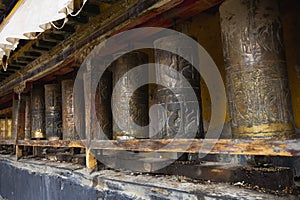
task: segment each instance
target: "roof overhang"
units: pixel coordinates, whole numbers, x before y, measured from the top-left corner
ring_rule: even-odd
[[[4,20],[0,26],[0,65],[5,71],[7,67],[6,61],[8,60],[11,51],[13,51],[18,45],[20,39],[36,39],[37,35],[55,25],[52,22],[63,19],[67,20],[67,16],[73,12],[74,0],[19,0],[18,2],[10,13]]]

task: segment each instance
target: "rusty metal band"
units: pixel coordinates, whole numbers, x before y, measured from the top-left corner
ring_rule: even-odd
[[[24,128],[24,139],[26,140],[30,140],[31,138],[31,116],[30,109],[31,101],[30,96],[26,95],[28,96],[25,96],[25,114],[24,121],[25,119],[24,125],[25,123]]]
[[[220,5],[221,27],[222,31],[223,49],[225,61],[227,92],[228,96],[233,136],[236,138],[294,138],[294,132],[290,93],[288,82],[287,69],[283,44],[282,34],[282,30],[277,2],[272,0],[229,0]]]
[[[45,106],[44,99],[45,101],[44,94],[44,87],[38,84],[34,84],[31,93],[31,137],[34,139],[40,139],[45,138]]]
[[[44,86],[45,88],[45,124],[46,138],[49,140],[58,140],[61,138],[62,132],[62,126],[61,105],[61,94],[60,85],[58,84],[48,84]]]
[[[182,137],[188,138],[195,134],[190,131],[197,129],[196,137],[199,138],[204,136],[201,108],[200,76],[197,70],[193,66],[197,66],[199,57],[189,59],[194,61],[191,64],[181,57],[168,51],[158,49],[163,46],[168,46],[176,44],[177,48],[185,49],[192,48],[194,45],[189,45],[190,41],[174,36],[175,37],[162,38],[154,42],[155,52],[155,63],[166,65],[182,74],[185,79],[189,82],[194,91],[198,101],[194,101],[191,94],[187,93],[183,81],[179,77],[175,77],[171,71],[166,71],[159,67],[156,68],[156,79],[164,85],[169,85],[172,90],[158,85],[156,95],[158,105],[159,104],[167,110],[167,123],[160,126],[164,129],[155,137],[162,138],[172,138],[178,133],[182,135]],[[197,115],[197,119],[189,119],[190,114],[196,112],[193,110],[185,109],[181,109],[183,104],[190,104],[195,106],[186,106],[189,108],[199,106],[199,109]],[[164,116],[159,114],[158,118]],[[190,50],[181,52],[190,52]],[[185,127],[181,130],[179,127]],[[165,120],[158,120],[163,122]],[[181,98],[181,101],[177,100]]]
[[[74,105],[73,92],[74,80],[72,79],[67,79],[69,80],[64,80],[61,82],[62,86],[62,113],[63,133],[63,139],[66,140],[77,140],[80,138],[79,137],[76,131],[74,119]]]
[[[148,132],[141,133],[133,127],[128,127],[128,121],[133,120],[138,126],[144,126],[148,125],[149,121],[148,112],[148,86],[138,88],[131,97],[130,94],[132,90],[138,83],[136,82],[137,78],[132,75],[132,77],[126,76],[122,76],[131,69],[137,66],[148,63],[148,57],[146,53],[140,52],[132,52],[122,56],[113,62],[111,67],[113,75],[113,85],[114,87],[119,80],[121,83],[121,93],[115,93],[112,97],[112,104],[117,112],[113,115],[119,115],[121,119],[125,119],[118,124],[113,120],[113,139],[124,139],[147,138],[149,137]],[[127,127],[128,131],[124,131],[119,127]],[[145,74],[145,79],[149,76]]]

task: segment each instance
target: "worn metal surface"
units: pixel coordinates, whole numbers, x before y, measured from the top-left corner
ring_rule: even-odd
[[[12,119],[7,117],[5,119],[5,139],[11,139],[12,137]]]
[[[34,139],[40,139],[45,138],[45,104],[44,99],[45,101],[44,94],[44,87],[38,84],[34,84],[32,89],[31,92],[31,137]]]
[[[113,133],[112,126],[112,114],[111,105],[112,85],[112,74],[110,71],[106,70],[103,74],[99,82],[97,89],[95,100],[96,105],[95,105],[97,116],[100,126],[102,129],[107,139],[112,139],[112,131]],[[95,135],[94,134],[93,139],[104,139],[99,136],[100,135]]]
[[[29,95],[28,95],[26,96],[25,97],[25,120],[24,135],[24,139],[26,140],[30,140],[31,138],[31,111],[30,113],[31,109],[30,107],[31,105],[31,100]]]
[[[223,44],[227,81],[227,91],[229,102],[232,127],[232,131],[235,138],[294,138],[294,133],[290,94],[288,82],[286,62],[283,44],[281,23],[279,17],[278,1],[268,0],[260,0],[256,1],[246,0],[230,0],[223,3],[220,7],[221,24]]]
[[[73,90],[74,80],[72,79],[67,79],[69,80],[64,80],[61,82],[62,90],[62,117],[63,131],[62,129],[63,135],[63,139],[66,140],[76,140],[80,139],[76,131],[74,119],[74,109]]]
[[[200,75],[197,70],[193,66],[198,66],[198,57],[192,57],[193,63],[189,63],[184,59],[176,54],[159,49],[160,47],[177,46],[179,52],[189,52],[194,51],[195,47],[189,40],[181,39],[175,36],[171,37],[156,40],[154,45],[155,51],[155,63],[162,64],[178,71],[190,84],[193,89],[198,101],[193,100],[192,94],[188,93],[183,80],[171,71],[167,71],[160,67],[156,67],[156,79],[163,85],[168,85],[169,88],[158,86],[156,97],[159,105],[163,107],[167,111],[166,120],[161,119],[164,115],[157,113],[160,124],[166,121],[166,123],[158,126],[163,127],[161,132],[155,137],[160,138],[172,138],[177,134],[181,134],[180,137],[191,138],[194,133],[195,136],[194,130],[197,130],[196,137],[198,138],[203,137],[203,127],[201,109],[200,84]],[[194,108],[198,106],[200,108],[196,114]],[[186,105],[186,110],[181,106]]]
[[[16,98],[13,98],[12,123],[12,139],[18,138],[19,139],[24,139],[25,119],[25,102],[24,95],[20,95]]]
[[[5,118],[1,118],[3,119],[0,119],[0,137],[1,139],[5,139],[5,134],[6,136],[5,131],[6,133],[5,120],[6,122]]]
[[[136,124],[140,126],[144,126],[148,125],[149,121],[148,112],[148,87],[141,87],[135,90],[138,85],[138,77],[134,77],[133,73],[125,75],[125,73],[137,66],[147,63],[148,59],[147,54],[140,52],[132,52],[122,56],[113,62],[111,68],[113,75],[113,87],[115,87],[118,81],[120,84],[120,88],[118,88],[118,93],[113,93],[112,98],[112,103],[114,115],[119,117],[121,119],[118,123],[113,119],[113,139],[125,139],[144,138],[148,138],[148,131],[143,132],[137,129],[133,126],[131,126],[130,121],[133,120]],[[148,76],[146,73],[143,78],[147,78]]]
[[[60,85],[58,84],[48,84],[44,86],[45,88],[45,124],[46,138],[49,140],[58,140],[61,138],[62,134],[62,126],[61,105],[61,94]]]

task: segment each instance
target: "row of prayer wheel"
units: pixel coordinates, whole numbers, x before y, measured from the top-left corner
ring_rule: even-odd
[[[260,0],[256,1],[244,0],[228,0],[220,6],[221,29],[226,73],[226,83],[233,138],[294,138],[295,134],[294,130],[290,95],[282,36],[281,24],[277,2],[272,0]],[[141,52],[132,52],[124,55],[113,62],[109,69],[104,74],[99,83],[96,96],[96,106],[97,116],[104,133],[111,139],[132,139],[149,138],[149,131],[141,132],[129,123],[132,119],[138,126],[146,126],[149,122],[148,107],[149,96],[147,87],[140,87],[131,95],[132,91],[138,84],[134,76],[125,73],[137,66],[148,63],[148,55]],[[12,129],[12,135],[24,132],[24,139],[39,139],[46,138],[50,140],[61,139],[78,139],[74,122],[73,80],[65,80],[60,84],[54,84],[42,86],[38,85],[33,86],[30,97],[26,95],[25,99],[14,103],[14,108],[13,123],[18,122]],[[189,82],[197,97],[197,101],[192,102],[180,80],[172,72],[156,68],[156,78],[170,87],[168,88],[158,86],[155,96],[158,104],[166,110],[166,115],[157,115],[158,123],[163,122],[161,131],[154,138],[173,138],[178,131],[184,137],[189,138],[190,126],[197,126],[197,137],[203,137],[203,132],[201,110],[200,75],[191,65],[195,63],[189,63],[179,56],[163,50],[155,49],[155,63],[167,65],[181,73]],[[154,47],[166,46],[174,44],[183,49],[191,47],[189,42],[175,38],[156,41]],[[198,104],[200,108],[197,119],[198,123],[191,123],[189,116],[195,110],[188,110],[182,111],[180,105],[187,103],[192,104]],[[3,127],[8,127],[8,122],[1,118],[1,135],[5,135]],[[122,119],[119,123],[112,119],[112,113],[111,104],[114,109],[115,115]],[[112,91],[118,82],[120,88],[119,92],[112,95]],[[177,101],[179,96],[188,102]],[[180,125],[185,128],[179,130]]]
[[[74,140],[79,139],[76,132],[74,122],[73,88],[74,80],[70,79],[71,80],[64,80],[59,84],[48,84],[44,85],[38,84],[34,84],[30,92],[30,95],[21,94],[18,99],[14,99],[13,102],[12,121],[13,121],[11,138],[26,139],[24,140],[34,139],[38,139],[59,140],[59,139]]]

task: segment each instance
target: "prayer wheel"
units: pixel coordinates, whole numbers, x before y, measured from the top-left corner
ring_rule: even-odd
[[[58,140],[61,138],[62,132],[61,101],[61,96],[60,85],[58,84],[48,84],[44,86],[45,88],[45,122],[46,138],[49,140]]]
[[[80,139],[76,131],[74,119],[74,103],[73,94],[74,80],[72,79],[67,79],[69,80],[64,80],[61,82],[62,88],[62,111],[63,135],[63,139],[66,140],[78,140]]]
[[[25,120],[25,101],[24,97],[26,97],[22,94],[17,97],[13,99],[12,119],[12,139],[18,138],[19,139],[24,139]]]
[[[102,75],[97,88],[95,103],[96,103],[96,107],[95,105],[98,120],[100,126],[103,131],[103,132],[107,139],[112,139],[112,116],[111,105],[112,85],[112,74],[110,71],[106,70]],[[98,135],[94,135],[92,139],[104,139],[104,137]]]
[[[174,138],[175,136],[183,138],[203,137],[203,126],[201,108],[200,78],[200,74],[193,66],[197,66],[199,57],[191,57],[192,55],[187,55],[194,63],[190,63],[180,56],[174,53],[160,49],[163,47],[166,48],[170,47],[171,48],[176,47],[177,51],[186,54],[197,49],[191,40],[176,36],[171,36],[156,40],[154,43],[155,53],[155,63],[168,66],[170,70],[167,70],[157,65],[156,70],[156,78],[158,83],[162,83],[157,88],[156,94],[157,104],[161,106],[165,109],[166,115],[158,113],[158,123],[165,123],[158,126],[163,128],[162,130],[152,137],[161,138]],[[187,89],[185,83],[187,80],[195,93],[191,95],[191,91]],[[174,75],[174,69],[183,76]],[[194,108],[199,108],[196,114]]]
[[[46,137],[45,134],[45,106],[44,99],[45,101],[44,94],[44,89],[41,85],[35,84],[34,83],[31,93],[31,138],[34,139],[42,139]]]
[[[30,96],[25,96],[25,120],[24,135],[24,139],[26,140],[30,140],[31,138],[31,115],[30,111],[31,101]]]
[[[114,112],[114,116],[118,116],[121,120],[117,122],[114,118],[113,123],[113,139],[131,139],[148,138],[149,136],[148,131],[141,132],[134,127],[130,122],[132,119],[138,126],[147,126],[149,122],[148,111],[148,87],[141,87],[133,92],[131,91],[138,86],[137,77],[134,77],[135,74],[133,73],[125,75],[125,73],[137,66],[147,63],[148,59],[147,54],[140,52],[130,52],[120,57],[112,63],[111,69],[113,74],[113,86],[114,88],[119,80],[120,85],[119,92],[112,95],[112,104]],[[145,74],[143,78],[148,78],[148,74]]]
[[[282,27],[280,19],[280,15],[277,1],[271,0],[227,0],[220,7],[221,26],[226,74],[226,82],[232,130],[234,138],[292,138],[295,136],[294,132],[290,93],[288,81],[285,53],[282,36]]]

